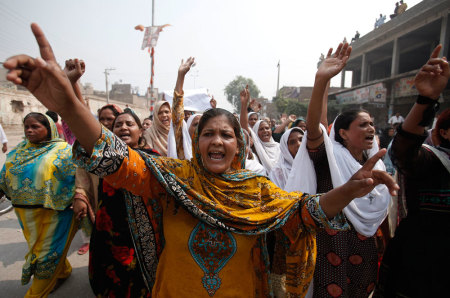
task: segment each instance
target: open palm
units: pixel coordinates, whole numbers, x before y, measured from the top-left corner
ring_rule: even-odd
[[[317,76],[321,76],[330,79],[339,73],[345,66],[349,58],[351,53],[352,47],[348,45],[348,43],[343,44],[341,43],[334,54],[332,54],[332,48],[329,49],[326,59],[321,63],[319,67],[317,72]]]

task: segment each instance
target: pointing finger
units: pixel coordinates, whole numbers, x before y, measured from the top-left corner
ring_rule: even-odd
[[[34,35],[39,46],[41,57],[46,61],[56,61],[53,51],[50,44],[44,34],[41,28],[36,23],[32,23],[31,26],[32,31]]]
[[[387,150],[385,149],[381,149],[373,156],[365,162],[361,169],[370,171],[371,170],[373,169],[378,160],[386,154]]]

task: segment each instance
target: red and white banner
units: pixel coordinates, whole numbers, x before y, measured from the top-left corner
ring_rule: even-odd
[[[167,23],[166,25],[158,26],[153,26],[145,27],[145,30],[144,37],[141,49],[143,50],[148,47],[151,48],[155,47],[160,33],[164,27],[169,26]]]

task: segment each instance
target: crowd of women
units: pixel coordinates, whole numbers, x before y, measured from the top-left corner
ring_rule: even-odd
[[[89,250],[89,279],[94,296],[101,297],[304,297],[412,297],[439,296],[445,293],[446,268],[450,265],[449,252],[450,132],[450,109],[443,111],[432,130],[428,132],[438,107],[438,100],[450,77],[449,65],[445,58],[439,58],[441,46],[437,46],[426,63],[417,74],[415,82],[419,97],[390,143],[390,159],[379,146],[371,116],[366,110],[345,110],[329,125],[327,117],[327,102],[330,80],[344,68],[352,50],[347,43],[330,50],[318,69],[306,118],[289,115],[277,127],[249,107],[250,95],[246,87],[241,93],[241,113],[238,117],[223,109],[213,107],[205,111],[185,111],[183,104],[184,79],[195,60],[190,57],[179,66],[172,105],[165,101],[157,102],[152,121],[144,126],[133,111],[108,104],[98,111],[98,121],[90,112],[79,91],[77,82],[84,72],[84,63],[77,59],[67,61],[64,71],[59,67],[49,43],[38,25],[31,25],[42,55],[35,59],[25,55],[12,56],[3,64],[9,71],[7,79],[16,84],[25,86],[42,104],[62,117],[62,132],[59,136],[54,119],[39,113],[30,113],[24,119],[25,140],[9,153],[0,175],[0,191],[11,200],[29,247],[22,273],[23,285],[34,279],[25,297],[45,297],[71,275],[71,267],[66,257],[68,249],[77,230],[81,229],[84,236],[80,254]],[[397,170],[394,178],[387,173],[383,158],[390,160]],[[407,212],[399,213],[395,207],[401,199]],[[433,135],[427,146],[423,144],[428,135]],[[377,242],[379,234],[385,237]]]

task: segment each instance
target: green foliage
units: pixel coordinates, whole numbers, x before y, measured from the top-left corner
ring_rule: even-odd
[[[296,99],[278,98],[275,102],[275,104],[279,113],[284,113],[288,115],[293,114],[297,116],[301,116],[305,117],[307,113],[308,103],[302,103],[300,102]]]
[[[239,113],[241,108],[240,97],[240,93],[248,84],[251,98],[259,98],[260,91],[252,79],[241,76],[236,76],[236,78],[232,81],[225,87],[224,92],[228,101],[234,106]]]

